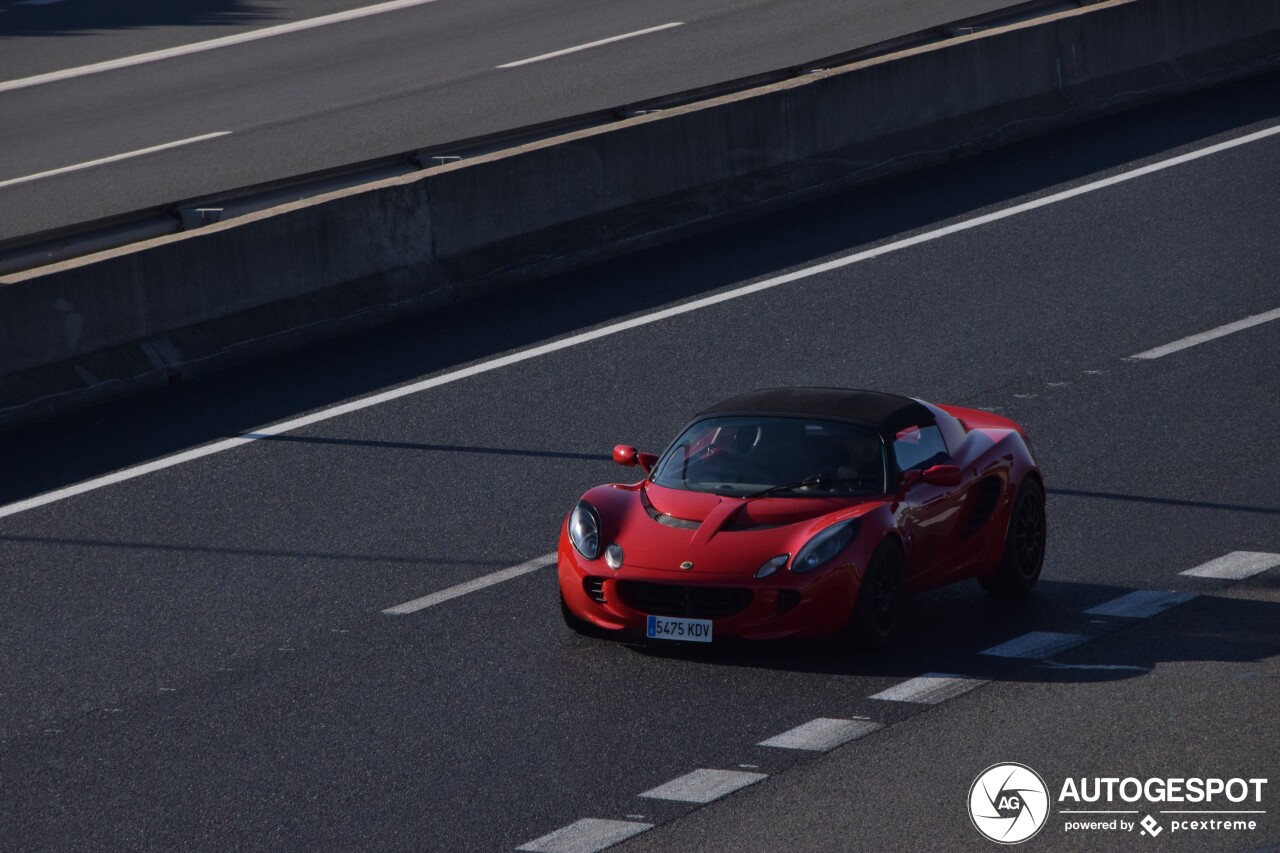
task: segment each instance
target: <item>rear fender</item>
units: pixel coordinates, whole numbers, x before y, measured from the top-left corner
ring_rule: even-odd
[[[1025,440],[1027,436],[1026,430],[1019,424],[1012,420],[987,411],[947,405],[936,406],[957,419],[968,429],[995,429],[1012,430],[1018,432]]]

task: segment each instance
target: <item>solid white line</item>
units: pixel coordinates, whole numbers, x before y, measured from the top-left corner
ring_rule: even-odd
[[[1175,352],[1280,318],[1280,307],[1273,310],[1247,317],[1243,319],[1130,356],[1130,359],[1146,360],[1159,358]]]
[[[596,328],[528,349],[518,351],[400,387],[321,410],[239,436],[129,468],[1,507],[1,518],[224,451],[258,439],[278,435],[378,405],[651,324],[758,293],[1025,213],[1280,133],[1277,126],[1018,205],[976,217],[751,284]]]
[[[532,559],[518,565],[497,571],[381,611],[385,615],[407,615],[441,603],[527,574],[554,563],[557,556],[555,552]]]
[[[1047,632],[1030,632],[983,651],[983,655],[1000,657],[1034,659],[1045,659],[1057,653],[1085,643],[1091,639],[1088,635],[1069,633]]]
[[[231,130],[211,133],[110,156],[91,161],[16,178],[0,181],[0,188],[11,186],[44,178],[76,171],[153,153],[215,138],[230,135]]]
[[[707,769],[699,769],[641,794],[643,798],[657,799],[704,804],[708,803],[767,778],[767,774],[725,770]]]
[[[1186,576],[1234,580],[1246,579],[1280,565],[1280,554],[1257,552],[1236,551],[1180,573]]]
[[[515,849],[532,853],[595,853],[651,828],[654,824],[638,822],[586,818],[522,845]]]
[[[894,686],[869,697],[877,700],[931,704],[937,704],[964,694],[988,682],[982,679],[939,673],[927,673]]]
[[[1196,594],[1159,590],[1137,590],[1084,611],[1085,614],[1092,615],[1135,618],[1147,618],[1196,598]]]
[[[672,22],[666,24],[603,39],[513,62],[497,66],[500,69],[516,67],[588,49],[607,44],[664,30],[683,25],[684,22]]]
[[[880,723],[864,719],[857,720],[818,718],[781,734],[760,742],[758,746],[814,751],[829,751],[846,743],[882,728]]]
[[[203,41],[32,76],[0,83],[0,92],[4,92],[187,55],[315,28],[432,3],[437,0],[394,0],[383,3]]]

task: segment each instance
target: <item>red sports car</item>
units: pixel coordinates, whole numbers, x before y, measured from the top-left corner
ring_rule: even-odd
[[[993,594],[1018,595],[1029,592],[1040,576],[1046,541],[1045,486],[1023,427],[999,415],[878,392],[825,388],[782,388],[737,395],[698,414],[660,458],[619,444],[612,454],[618,465],[641,467],[648,475],[638,483],[601,485],[585,493],[564,521],[558,549],[558,574],[563,616],[570,628],[589,635],[700,642],[724,639],[840,638],[860,647],[882,647],[899,624],[905,595],[971,577]]]

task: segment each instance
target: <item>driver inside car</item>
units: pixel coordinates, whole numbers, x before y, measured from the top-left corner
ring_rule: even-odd
[[[879,439],[873,432],[860,430],[851,433],[841,442],[842,450],[841,455],[845,461],[832,473],[836,479],[872,482],[879,484],[883,477],[882,447]]]

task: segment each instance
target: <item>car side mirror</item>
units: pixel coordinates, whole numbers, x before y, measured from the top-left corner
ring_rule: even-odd
[[[955,465],[934,465],[923,472],[922,478],[923,482],[937,486],[949,487],[959,485],[961,478],[961,470]]]
[[[898,483],[900,493],[903,494],[922,480],[922,472],[917,469],[912,469],[901,472]]]
[[[635,447],[626,445],[617,445],[613,450],[613,461],[617,464],[624,467],[634,467],[638,464],[646,474],[650,472],[657,461],[657,456],[651,454],[638,452]]]

